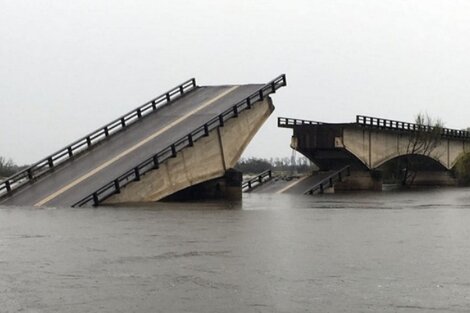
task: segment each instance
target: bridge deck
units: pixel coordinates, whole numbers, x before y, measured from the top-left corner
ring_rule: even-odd
[[[302,194],[318,183],[325,178],[335,172],[333,171],[323,171],[321,172],[317,172],[312,175],[304,176],[298,178],[292,179],[288,181],[280,178],[276,178],[269,181],[252,190],[251,193],[279,193],[298,194]]]
[[[26,186],[11,196],[3,200],[0,204],[11,205],[58,206],[69,206],[93,192],[119,175],[160,150],[170,145],[176,140],[186,135],[194,129],[200,126],[258,90],[262,85],[247,85],[198,87],[173,103],[146,117],[119,133],[113,135],[100,144],[55,169],[52,173],[44,176],[34,183]]]

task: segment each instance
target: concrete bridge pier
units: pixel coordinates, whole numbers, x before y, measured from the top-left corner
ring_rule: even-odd
[[[212,199],[241,200],[242,194],[242,173],[234,169],[230,169],[225,172],[224,176],[207,181],[191,186],[162,199],[161,201],[181,201],[204,200]]]
[[[359,191],[364,190],[379,191],[383,190],[383,185],[384,181],[382,172],[379,170],[373,170],[371,171],[351,171],[351,175],[341,182],[337,182],[334,187],[335,191]],[[419,171],[416,175],[412,185],[416,187],[425,186],[457,186],[457,181],[450,171]]]
[[[419,171],[416,176],[413,183],[414,186],[457,186],[457,179],[453,176],[451,171]]]
[[[366,190],[381,191],[383,183],[381,171],[356,171],[352,170],[349,176],[342,181],[336,183],[334,187],[335,191],[362,191]]]

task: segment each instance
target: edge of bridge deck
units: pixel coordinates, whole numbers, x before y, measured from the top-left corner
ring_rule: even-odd
[[[431,132],[437,129],[442,137],[460,139],[467,141],[470,141],[470,132],[465,130],[452,129],[448,128],[438,128],[431,126],[407,122],[374,117],[361,115],[356,115],[356,122],[346,123],[330,123],[301,119],[282,117],[278,117],[278,127],[283,128],[294,128],[295,126],[314,125],[321,125],[354,126],[379,129],[384,130],[404,132]]]

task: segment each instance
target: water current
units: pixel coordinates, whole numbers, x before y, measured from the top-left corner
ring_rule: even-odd
[[[160,203],[150,206],[85,209],[57,208],[0,207],[0,312],[50,313],[55,312],[126,312],[422,312],[470,312],[470,189],[439,188],[423,191],[342,194],[314,196],[296,196],[269,194],[245,194],[242,202]]]

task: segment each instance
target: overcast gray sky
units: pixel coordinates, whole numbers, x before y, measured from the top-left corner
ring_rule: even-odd
[[[411,121],[418,112],[426,112],[443,120],[447,127],[460,128],[470,126],[470,1],[406,0],[323,0],[237,0],[160,1],[140,0],[76,0],[72,1],[0,0],[0,155],[12,158],[18,163],[34,162],[194,75],[200,85],[267,82],[279,74],[286,72],[289,86],[274,96],[276,110],[246,150],[245,156],[273,157],[290,155],[290,130],[276,128],[276,116],[284,116],[334,122],[353,121],[356,114],[362,114]]]

